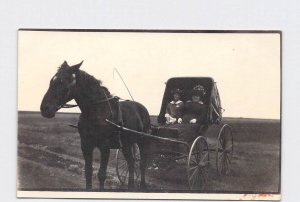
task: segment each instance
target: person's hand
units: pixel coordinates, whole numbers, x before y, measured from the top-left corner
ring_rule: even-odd
[[[178,118],[177,122],[180,124],[182,123],[182,118]]]
[[[166,124],[169,124],[170,122],[170,117],[171,117],[167,112],[165,115],[166,120]]]
[[[170,116],[170,123],[175,123],[176,122],[176,118],[174,118]]]
[[[193,118],[195,119],[190,120],[190,123],[196,123],[197,121],[197,119]]]

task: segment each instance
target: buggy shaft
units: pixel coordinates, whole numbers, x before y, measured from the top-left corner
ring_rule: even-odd
[[[167,138],[156,136],[151,135],[147,133],[136,131],[119,125],[107,119],[106,120],[107,122],[122,131],[132,132],[132,133],[136,134],[150,138],[154,139],[161,140],[169,142],[177,143],[185,145],[189,151],[190,147],[189,144],[186,142],[172,139],[168,138]]]

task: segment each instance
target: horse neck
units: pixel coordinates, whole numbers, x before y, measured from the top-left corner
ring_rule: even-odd
[[[106,99],[111,96],[110,92],[104,87],[100,85],[100,84],[95,78],[88,74],[82,71],[79,71],[76,75],[77,82],[76,87],[76,91],[74,99],[75,99],[81,110],[83,112],[87,109],[93,108],[101,106],[102,105],[95,105],[93,104],[102,100]]]

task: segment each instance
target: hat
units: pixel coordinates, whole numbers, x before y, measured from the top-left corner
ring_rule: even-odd
[[[177,89],[173,89],[171,90],[171,94],[175,94],[178,93],[179,95],[183,95],[184,91],[178,88]]]
[[[204,96],[206,93],[205,88],[201,85],[197,85],[192,89],[191,94],[191,96],[195,95]]]

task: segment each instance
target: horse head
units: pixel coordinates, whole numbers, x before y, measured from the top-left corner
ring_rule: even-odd
[[[42,116],[48,118],[52,118],[54,117],[56,112],[61,108],[61,106],[65,104],[74,98],[74,89],[76,85],[76,74],[81,66],[83,61],[81,63],[71,66],[70,67],[66,61],[64,61],[64,62],[59,68],[57,72],[52,78],[50,81],[50,84],[48,89],[46,93],[43,98],[40,108]]]

